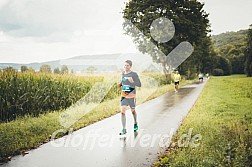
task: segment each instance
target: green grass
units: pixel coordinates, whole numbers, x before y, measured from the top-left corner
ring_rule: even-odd
[[[161,156],[159,161],[154,164],[154,166],[170,166],[174,167],[191,166],[200,166],[204,167],[217,166],[234,166],[245,167],[252,166],[252,111],[252,79],[241,75],[233,75],[235,76],[221,77],[212,77],[207,84],[199,98],[179,129],[177,134],[173,138],[173,142],[177,145],[174,147],[170,147],[165,154]],[[178,143],[179,139],[182,134],[188,134],[189,128],[193,128],[192,136],[198,134],[202,135],[202,140],[198,141],[199,146],[194,148],[191,144],[187,147],[178,147]]]
[[[0,160],[6,159],[6,157],[18,154],[30,149],[35,148],[44,143],[49,141],[50,137],[55,131],[60,129],[64,129],[60,124],[58,120],[61,113],[66,110],[59,110],[61,111],[49,112],[44,113],[46,114],[41,114],[37,117],[27,116],[22,117],[10,122],[6,123],[0,123]],[[102,103],[91,112],[82,117],[81,119],[72,126],[71,125],[72,130],[76,130],[82,128],[102,119],[106,118],[120,112],[119,103],[119,96],[111,100],[108,100]],[[162,85],[147,99],[144,101],[150,100],[163,94],[169,91],[173,90],[173,85]],[[183,85],[193,82],[194,81],[183,81],[182,84]],[[61,137],[67,134],[67,130],[65,134],[61,133],[56,137]]]
[[[0,154],[2,158],[21,153],[28,149],[35,148],[49,140],[51,135],[57,130],[65,128],[60,125],[59,120],[60,114],[65,111],[64,110],[52,112],[45,113],[47,114],[42,114],[38,117],[25,116],[14,121],[6,123],[1,123],[0,126]],[[101,103],[99,107],[97,107],[91,112],[87,114],[67,130],[71,131],[79,129],[100,120],[115,114],[119,112],[119,96],[118,98]],[[60,133],[57,137],[65,136],[68,133],[66,129],[66,134]]]

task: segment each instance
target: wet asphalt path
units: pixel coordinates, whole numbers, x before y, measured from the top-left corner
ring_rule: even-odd
[[[52,141],[41,146],[37,149],[29,151],[29,154],[25,155],[16,156],[8,163],[1,165],[1,167],[85,167],[123,167],[150,166],[157,160],[159,153],[164,152],[166,146],[168,146],[170,141],[171,136],[178,128],[181,122],[195,102],[200,94],[206,83],[206,80],[204,83],[187,85],[181,88],[178,93],[172,92],[167,93],[157,98],[138,106],[137,107],[139,130],[138,134],[133,132],[133,118],[129,110],[126,115],[127,119],[127,128],[128,134],[124,137],[119,137],[118,133],[121,129],[120,114],[115,115],[74,132],[71,134],[62,138]]]

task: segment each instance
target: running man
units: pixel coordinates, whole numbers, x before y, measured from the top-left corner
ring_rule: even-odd
[[[123,135],[127,133],[126,128],[126,118],[125,113],[127,109],[127,106],[130,106],[131,111],[134,118],[134,131],[135,133],[138,129],[137,118],[137,114],[135,109],[136,105],[136,88],[134,87],[141,87],[141,83],[137,73],[132,71],[131,72],[132,62],[131,60],[126,60],[124,66],[124,71],[122,74],[122,80],[120,84],[118,84],[118,87],[121,87],[122,91],[121,89],[121,119],[123,130],[118,134]]]
[[[174,80],[175,88],[175,92],[178,92],[179,83],[181,79],[181,77],[177,69],[174,75]]]
[[[206,77],[208,80],[209,76],[209,73],[206,73]]]
[[[203,82],[203,77],[204,77],[202,72],[199,72],[198,76],[199,80],[199,82]]]

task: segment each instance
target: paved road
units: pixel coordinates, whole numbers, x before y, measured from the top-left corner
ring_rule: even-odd
[[[140,129],[137,135],[133,130],[133,118],[130,112],[127,112],[127,125],[128,133],[126,137],[119,137],[118,133],[121,129],[120,114],[115,115],[72,133],[72,134],[45,144],[37,149],[29,151],[29,154],[22,156],[23,155],[13,157],[12,161],[0,166],[3,167],[79,167],[83,166],[92,167],[121,167],[150,166],[157,158],[159,153],[165,151],[165,145],[168,147],[172,133],[177,130],[181,122],[195,102],[207,82],[199,84],[193,84],[182,87],[178,93],[172,92],[167,93],[157,98],[138,106],[137,107],[139,127]]]

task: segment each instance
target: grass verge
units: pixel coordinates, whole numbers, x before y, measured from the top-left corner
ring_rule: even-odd
[[[175,143],[175,147],[170,147],[165,154],[160,157],[159,161],[152,165],[161,167],[166,166],[176,167],[187,166],[200,166],[204,167],[217,166],[252,166],[252,130],[252,114],[251,110],[252,106],[252,79],[241,75],[233,75],[235,76],[221,77],[213,77],[210,79],[196,103],[182,124],[177,133],[173,138],[171,143]],[[180,139],[183,134],[188,134],[189,128],[193,128],[192,131],[191,137],[198,134],[202,136],[202,140],[196,141],[199,146],[195,147],[190,141],[188,146],[178,147],[179,143],[185,143],[185,139],[183,140]]]

